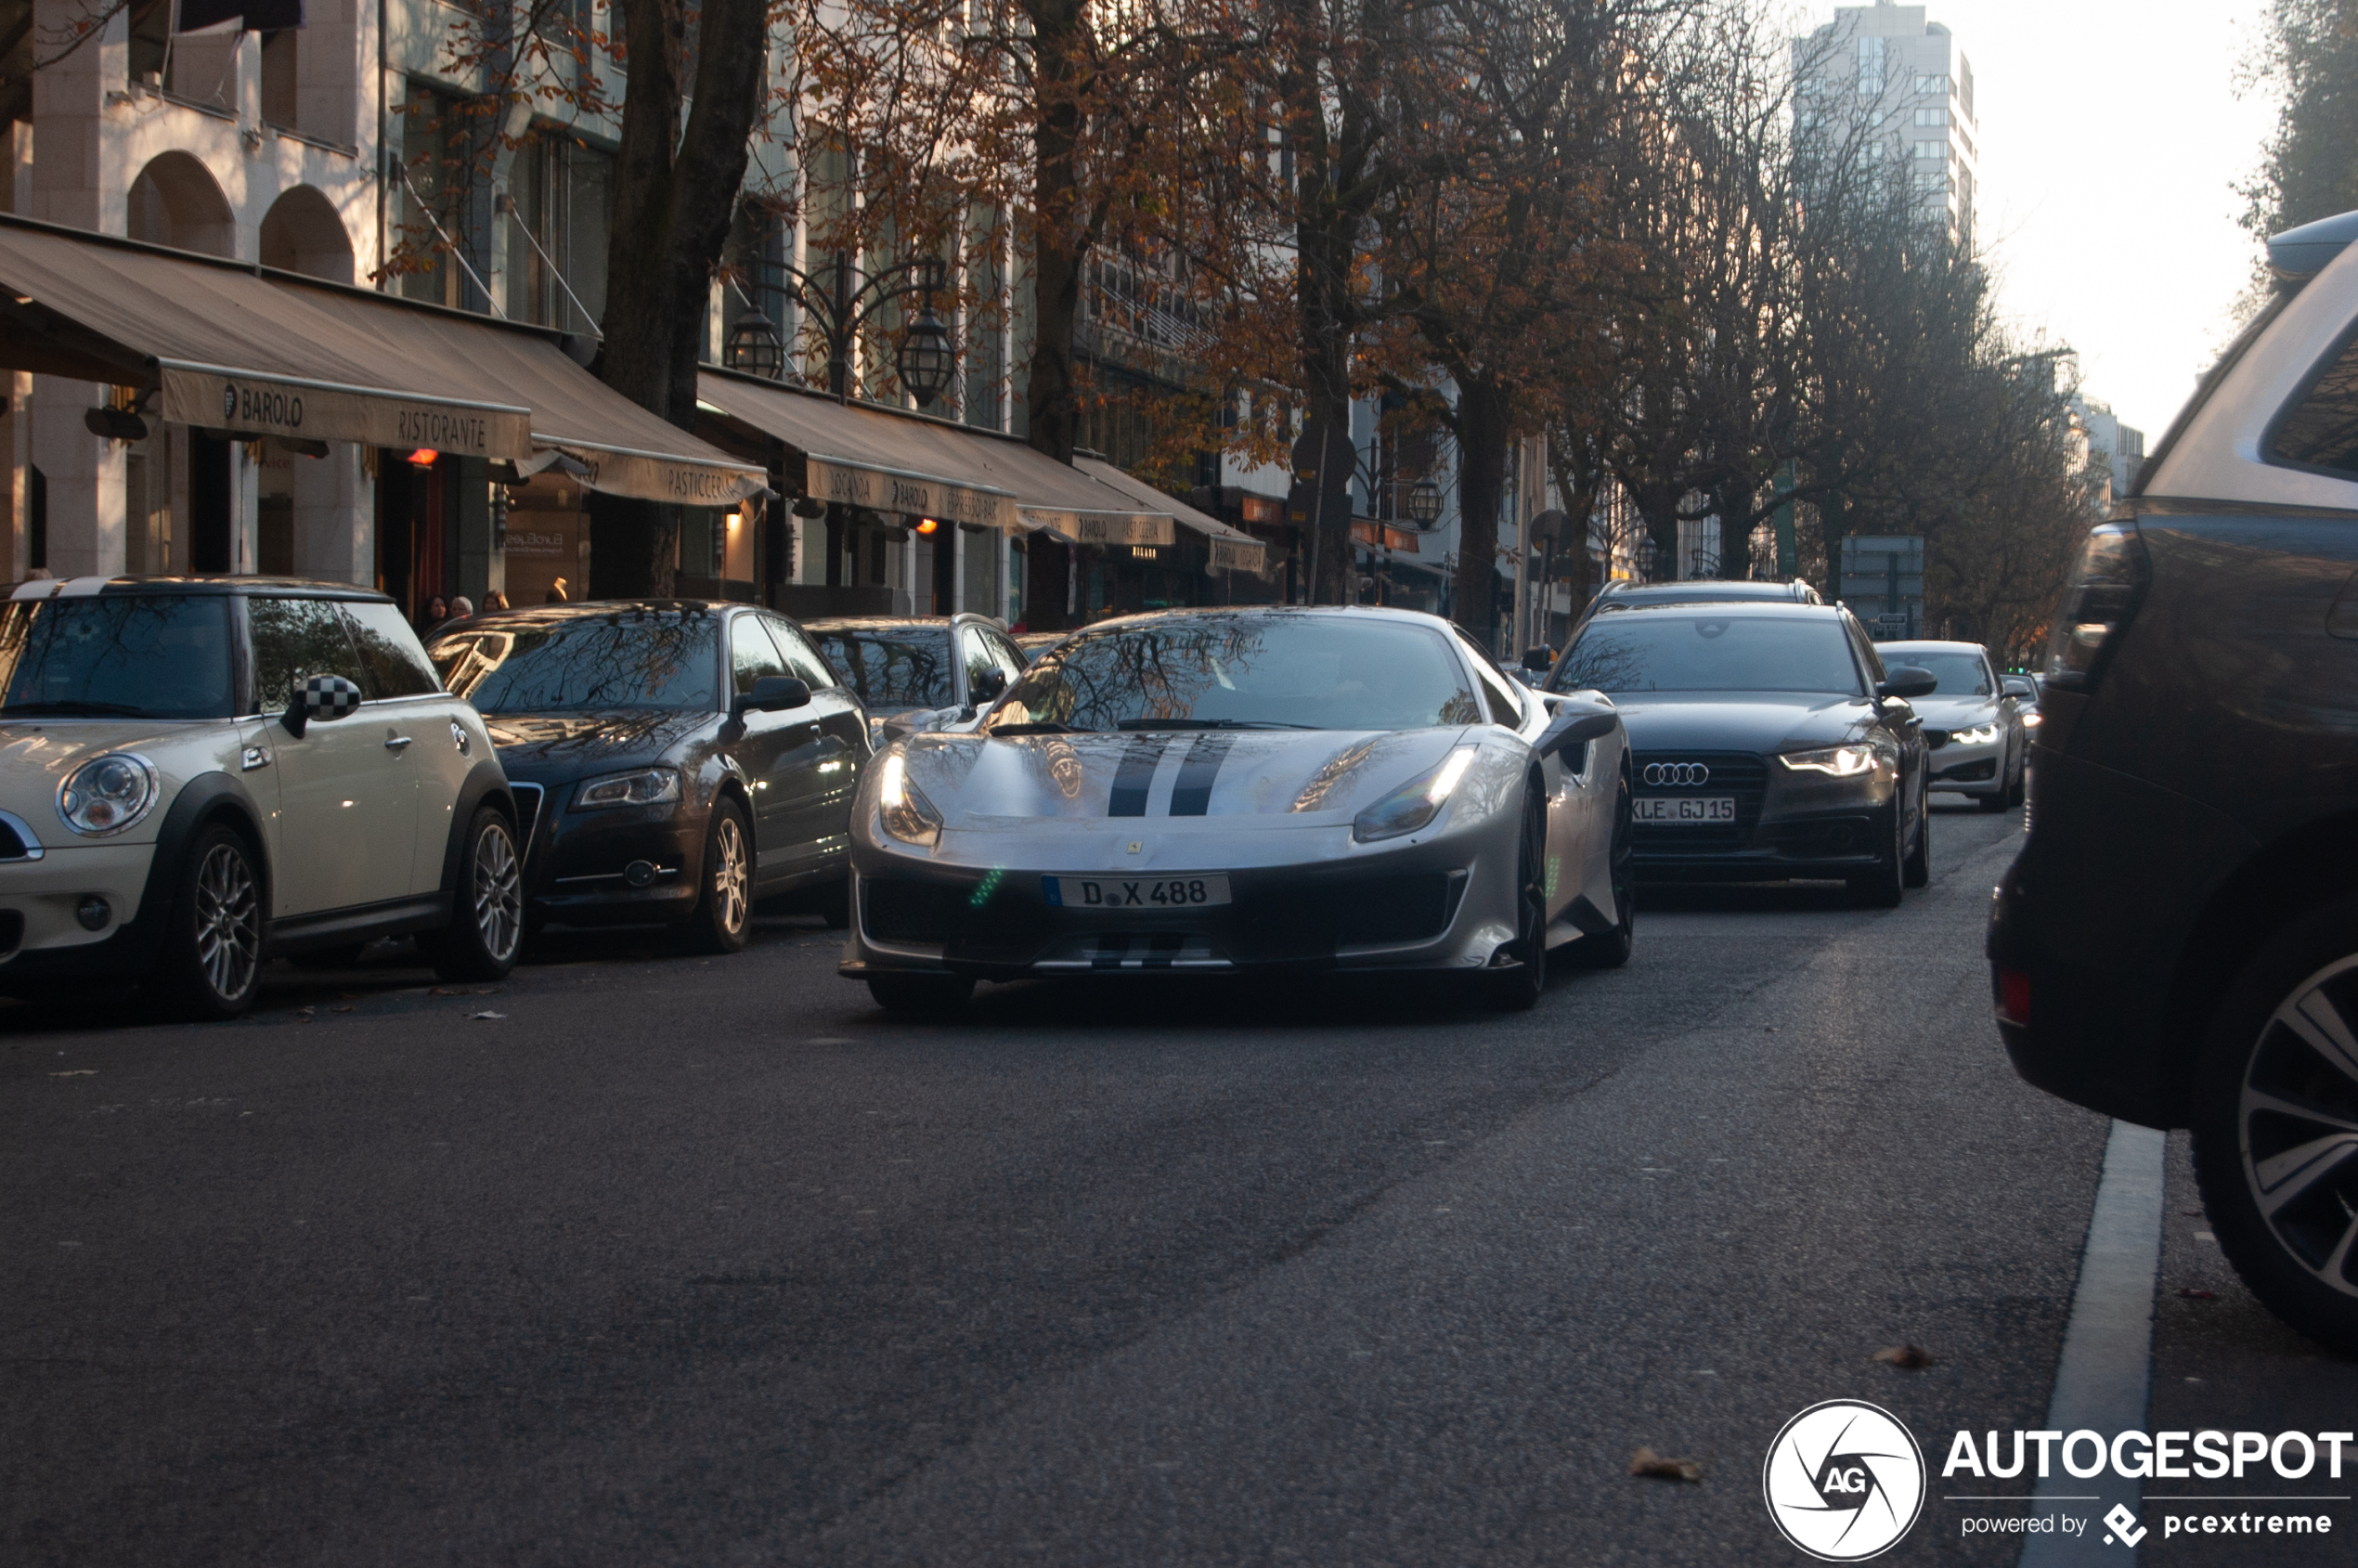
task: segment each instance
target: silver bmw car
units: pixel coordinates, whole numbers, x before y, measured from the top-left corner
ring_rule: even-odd
[[[1935,693],[1911,700],[1931,752],[1929,788],[1973,797],[1984,811],[1997,812],[2023,803],[2029,744],[2018,697],[1997,675],[1983,646],[1963,641],[1920,640],[1877,643],[1877,652],[1888,667],[1913,666],[1932,672],[1938,683]]]
[[[1059,975],[1350,969],[1450,972],[1486,1005],[1527,1008],[1538,998],[1550,949],[1592,966],[1625,963],[1635,929],[1629,886],[1632,793],[1620,716],[1600,693],[1529,692],[1445,620],[1383,608],[1259,608],[1166,612],[1111,620],[1077,634],[1037,661],[968,733],[919,732],[887,747],[868,772],[852,813],[853,918],[841,969],[891,1010],[940,1013],[964,1005],[978,980]]]

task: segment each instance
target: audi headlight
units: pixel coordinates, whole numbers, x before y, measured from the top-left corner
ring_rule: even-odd
[[[1844,778],[1859,776],[1873,770],[1878,760],[1875,748],[1863,743],[1781,755],[1780,760],[1786,769],[1798,771],[1812,771]]]
[[[887,756],[879,769],[878,799],[880,816],[885,831],[894,838],[917,847],[930,849],[937,845],[943,822],[939,812],[915,784],[907,777],[905,756],[898,751]]]
[[[678,771],[668,768],[651,768],[607,775],[587,781],[577,789],[572,809],[588,810],[632,806],[647,806],[676,802],[680,796],[680,779]]]
[[[1478,747],[1462,745],[1452,751],[1438,767],[1358,814],[1352,826],[1354,840],[1365,843],[1385,840],[1419,831],[1435,820],[1474,759]]]
[[[79,835],[95,837],[110,836],[133,827],[151,810],[160,794],[156,771],[149,759],[133,753],[111,753],[96,758],[77,767],[64,781],[58,795],[58,812],[67,826]]]

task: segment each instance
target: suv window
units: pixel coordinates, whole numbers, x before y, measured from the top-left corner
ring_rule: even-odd
[[[767,677],[784,677],[790,672],[758,616],[743,613],[732,619],[731,634],[732,689],[738,695],[750,694],[758,680]]]
[[[299,678],[325,674],[341,676],[366,689],[367,677],[350,639],[341,604],[329,600],[254,597],[247,600],[254,658],[255,712],[283,712]]]
[[[761,619],[796,676],[801,679],[815,691],[832,688],[839,682],[824,659],[803,633],[790,622],[765,616]]]
[[[170,719],[226,718],[234,713],[228,603],[226,596],[104,595],[92,597],[10,602],[0,620],[0,687],[6,694],[0,711],[18,717],[94,715]]]
[[[2271,457],[2282,461],[2329,470],[2358,476],[2358,337],[2351,339],[2302,395],[2279,419],[2268,444]]]
[[[370,700],[442,693],[442,683],[414,633],[395,604],[362,602],[341,605],[349,622],[349,631],[367,678],[362,683],[364,692]]]

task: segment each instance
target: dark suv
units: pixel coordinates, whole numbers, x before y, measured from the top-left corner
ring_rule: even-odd
[[[2000,1030],[2023,1077],[2068,1099],[2134,1123],[2194,1130],[2196,1173],[2221,1247],[2259,1297],[2321,1341],[2358,1351],[2358,213],[2278,236],[2269,247],[2279,292],[2207,377],[2136,479],[2114,519],[2092,531],[2054,620],[2033,754],[2031,834],[1997,892],[1989,943]]]

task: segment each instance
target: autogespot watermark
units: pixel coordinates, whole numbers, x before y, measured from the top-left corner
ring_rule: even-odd
[[[2149,1536],[2266,1536],[2313,1541],[2336,1534],[2337,1519],[2327,1505],[2350,1503],[2352,1497],[2328,1485],[2342,1481],[2345,1462],[2358,1466],[2358,1434],[2343,1432],[2125,1431],[2112,1433],[2080,1431],[1955,1432],[1939,1479],[1951,1484],[2064,1480],[2097,1484],[2106,1494],[1952,1492],[1939,1497],[1961,1536],[2050,1535],[2086,1541],[2092,1549],[2135,1548]],[[1862,1401],[1836,1398],[1811,1406],[1790,1419],[1769,1445],[1762,1473],[1769,1517],[1792,1546],[1822,1562],[1858,1562],[1882,1554],[1907,1536],[1925,1509],[1930,1482],[1923,1451],[1908,1428],[1886,1410]],[[2279,1494],[2153,1490],[2172,1482],[2261,1485],[2274,1481],[2327,1488]],[[2145,1519],[2121,1500],[2097,1517],[2095,1506],[2121,1495],[2120,1481],[2135,1481]]]

